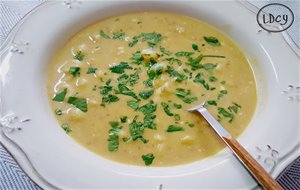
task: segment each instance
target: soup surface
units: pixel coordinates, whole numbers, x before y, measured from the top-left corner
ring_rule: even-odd
[[[201,116],[185,111],[189,108],[207,100],[207,109],[220,121],[222,125],[236,137],[241,134],[249,122],[255,110],[257,98],[254,76],[245,56],[233,41],[211,26],[198,20],[189,17],[168,13],[146,12],[128,14],[105,19],[83,29],[68,41],[63,48],[58,51],[52,61],[48,75],[47,86],[50,104],[62,129],[79,143],[88,149],[108,159],[123,163],[136,165],[167,166],[189,163],[217,153],[223,147],[222,143]]]

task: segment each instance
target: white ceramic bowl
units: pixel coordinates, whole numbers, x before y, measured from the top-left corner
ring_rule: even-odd
[[[45,82],[49,61],[57,49],[63,46],[71,36],[90,24],[107,17],[133,11],[167,11],[190,16],[204,21],[214,26],[226,34],[240,46],[247,56],[254,71],[258,89],[258,105],[255,115],[243,135],[238,139],[274,177],[294,158],[299,154],[299,77],[299,58],[286,42],[280,33],[268,33],[260,30],[256,22],[256,15],[240,3],[234,2],[164,1],[147,2],[83,1],[46,2],[27,15],[13,30],[1,50],[1,138],[1,143],[10,151],[25,170],[38,184],[45,188],[79,189],[118,188],[127,189],[131,188],[146,189],[164,188],[223,189],[249,189],[257,186],[249,175],[228,150],[224,150],[214,156],[192,163],[179,166],[158,168],[131,166],[118,163],[105,159],[85,149],[70,138],[59,128],[48,103]]]

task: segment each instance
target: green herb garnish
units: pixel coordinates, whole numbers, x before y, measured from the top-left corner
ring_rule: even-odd
[[[63,114],[62,113],[61,109],[57,109],[59,108],[55,109],[55,114],[59,116]]]
[[[118,122],[114,122],[112,126],[112,122],[110,122],[110,123],[112,127],[109,131],[108,138],[108,150],[111,152],[116,152],[118,150],[119,144],[119,138],[118,133],[122,128],[123,127],[119,126]]]
[[[174,103],[173,106],[178,109],[182,108],[182,105],[180,104]]]
[[[119,98],[117,96],[109,94],[110,95],[102,97],[102,99],[101,106],[105,107],[106,104],[107,106],[107,104],[119,101]]]
[[[138,38],[139,37],[135,36],[132,38],[132,42],[131,42],[127,45],[130,47],[132,47],[138,43]]]
[[[142,158],[146,166],[148,166],[152,164],[152,163],[155,158],[153,154],[149,153],[150,154],[142,155]]]
[[[220,44],[219,40],[215,37],[207,37],[205,36],[203,37],[205,41],[209,44],[213,46],[220,46]]]
[[[164,59],[169,62],[171,64],[175,63],[180,66],[182,65],[182,61],[173,57],[169,57],[169,58]]]
[[[61,126],[64,131],[68,134],[68,133],[72,132],[71,128],[70,128],[69,124],[65,123],[64,122]]]
[[[147,72],[148,76],[151,80],[159,77],[163,72],[163,68],[160,64],[156,63],[157,64],[152,65],[148,70]]]
[[[139,38],[143,41],[147,41],[148,42],[148,46],[153,48],[155,46],[163,39],[163,36],[162,35],[155,32],[151,32],[153,33],[142,33],[137,37]]]
[[[124,116],[120,118],[120,120],[122,123],[126,123],[128,117],[126,116]]]
[[[87,100],[84,98],[80,98],[73,96],[71,96],[69,97],[67,102],[70,104],[74,105],[75,107],[79,109],[83,112],[87,112],[88,111],[87,104]]]
[[[143,112],[144,115],[151,114],[156,111],[157,105],[152,101],[150,101],[150,103],[144,105],[139,108],[140,111]]]
[[[193,102],[198,100],[198,98],[196,97],[191,96],[191,90],[186,90],[181,88],[177,88],[176,91],[176,96],[180,98],[180,99],[186,103],[191,104]]]
[[[227,94],[227,90],[221,90],[219,95],[218,96],[218,100],[222,98],[223,96]]]
[[[142,63],[144,59],[142,55],[141,51],[136,51],[133,55],[132,53],[132,57],[129,59],[131,59],[133,64],[141,65],[140,64]]]
[[[210,76],[209,79],[210,82],[216,82],[217,80],[218,79],[214,76]]]
[[[192,70],[194,71],[198,69],[202,69],[203,67],[202,63],[201,65],[200,63],[203,58],[202,54],[201,54],[195,58],[189,57],[188,60],[188,65],[191,66]]]
[[[64,89],[64,90],[56,94],[52,100],[55,101],[59,102],[63,102],[67,93],[67,88]]]
[[[205,89],[208,90],[210,89],[209,85],[204,79],[204,78],[203,74],[199,73],[195,76],[195,79],[193,80],[194,82],[202,84]]]
[[[155,90],[145,90],[147,91],[143,91],[139,93],[139,95],[143,100],[144,98],[144,100],[149,98],[149,97],[153,95],[154,91]]]
[[[105,86],[101,86],[99,87],[100,91],[100,93],[103,95],[107,95],[111,90],[112,92],[112,86],[110,86],[110,84],[111,80],[109,80],[107,81]]]
[[[170,125],[169,127],[168,125],[167,132],[171,132],[184,131],[184,128],[179,126],[174,125]]]
[[[129,100],[131,101],[127,101],[127,105],[135,110],[137,110],[139,106],[139,101],[135,100]]]
[[[171,76],[177,79],[175,80],[178,82],[183,82],[181,81],[186,80],[187,77],[185,75],[181,74],[174,69],[173,67],[169,66],[167,66],[167,73]]]
[[[69,69],[69,73],[73,75],[73,77],[81,76],[80,75],[80,67],[70,67]]]
[[[123,95],[130,96],[136,99],[136,100],[140,100],[134,92],[132,91],[124,84],[119,83],[118,86],[118,91],[115,92]]]
[[[164,48],[165,47],[160,46],[160,50],[163,54],[167,55],[171,55],[172,53]]]
[[[235,113],[236,114],[241,107],[241,106],[235,103],[233,103],[233,105],[228,107],[228,111],[229,109],[230,111]]]
[[[174,117],[176,121],[179,121],[180,119],[180,115],[178,114],[174,114]]]
[[[192,44],[192,46],[193,50],[198,51],[199,51],[198,45],[196,44]]]
[[[118,65],[116,65],[109,68],[111,71],[111,72],[120,74],[124,73],[124,70],[127,69],[132,69],[132,67],[127,64],[129,63],[125,62],[122,62]]]
[[[210,100],[206,102],[210,105],[212,105],[217,106],[217,102],[214,100]]]
[[[175,56],[180,57],[188,57],[194,54],[194,52],[193,52],[179,51],[181,52],[177,52],[176,51]]]
[[[124,40],[125,36],[125,33],[121,31],[113,33],[113,38],[112,36],[113,39]]]
[[[132,140],[134,141],[140,139],[143,143],[147,143],[148,142],[147,140],[143,138],[144,131],[144,127],[142,122],[138,122],[137,119],[137,115],[129,125],[129,130],[131,137]]]
[[[161,107],[162,105],[163,109],[168,116],[173,116],[174,114],[170,111],[170,107],[167,103],[163,102],[161,102]]]
[[[77,52],[73,58],[79,61],[83,61],[84,57],[85,57],[83,53],[81,52],[83,51],[77,51]]]
[[[233,121],[234,117],[235,116],[224,108],[220,107],[218,109],[218,113],[223,116],[227,118],[229,118],[229,122],[231,123]]]
[[[89,66],[87,73],[88,74],[92,74],[96,73],[97,69],[98,68],[90,67]]]
[[[214,69],[217,65],[218,64],[207,63],[202,65],[204,66],[202,67],[206,70],[209,70]]]
[[[110,36],[106,34],[102,29],[100,32],[101,37],[105,38],[106,39],[110,39]]]

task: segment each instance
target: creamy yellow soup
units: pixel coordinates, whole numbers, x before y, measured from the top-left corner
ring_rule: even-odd
[[[232,40],[208,24],[192,18],[176,14],[152,12],[139,12],[107,18],[85,28],[72,37],[55,55],[49,68],[47,86],[50,104],[62,129],[75,140],[87,149],[108,159],[123,163],[144,166],[169,166],[193,162],[215,154],[224,147],[222,143],[200,115],[187,112],[186,110],[207,100],[207,108],[235,138],[240,135],[248,124],[255,110],[257,98],[255,80],[250,66],[244,54]]]

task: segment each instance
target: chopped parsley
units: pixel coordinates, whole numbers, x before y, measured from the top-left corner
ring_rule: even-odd
[[[150,48],[154,48],[158,43],[160,43],[163,38],[163,36],[162,35],[155,32],[151,32],[153,33],[142,33],[137,36],[132,37],[132,43],[131,41],[128,45],[129,47],[133,47],[135,45],[139,42],[139,40],[143,42],[147,42],[147,43]]]
[[[74,77],[80,76],[80,67],[71,67],[69,68],[69,72],[72,76],[73,74],[73,78]]]
[[[97,69],[98,68],[90,67],[89,66],[87,73],[88,74],[92,74],[96,73]]]
[[[202,65],[204,66],[202,67],[206,70],[209,70],[214,69],[217,65],[218,64],[207,63]]]
[[[223,107],[218,107],[218,111],[219,117],[219,119],[221,115],[222,116],[229,119],[228,123],[229,122],[230,124],[233,120],[236,113],[237,114],[239,110],[242,107],[236,103],[233,103],[232,105],[227,108],[229,109],[221,108]]]
[[[132,47],[138,43],[138,38],[139,37],[135,36],[132,38],[132,42],[131,42],[127,45],[130,47]]]
[[[122,31],[118,31],[120,32],[114,32],[113,34],[113,38],[112,36],[113,39],[124,40],[125,36],[125,33]]]
[[[129,125],[129,130],[131,137],[132,140],[134,141],[140,139],[143,143],[147,143],[148,141],[143,137],[144,131],[144,127],[142,122],[138,122],[137,119],[137,115]]]
[[[174,114],[174,117],[176,121],[179,121],[180,119],[180,115],[178,114]]]
[[[204,79],[204,77],[202,73],[198,73],[195,77],[194,81],[193,79],[194,82],[202,84],[205,89],[208,90],[210,89],[209,85]]]
[[[124,84],[119,83],[118,86],[118,90],[116,90],[116,93],[122,94],[123,95],[130,96],[136,99],[136,100],[140,100],[134,92],[132,91]]]
[[[155,32],[151,32],[153,33],[142,33],[137,37],[139,38],[143,41],[147,41],[148,42],[148,46],[152,48],[158,44],[163,38],[163,36],[162,35]]]
[[[182,108],[182,105],[181,104],[173,103],[173,106],[178,109]]]
[[[63,102],[67,93],[67,88],[64,89],[64,90],[56,94],[52,100],[55,101],[59,102]]]
[[[198,45],[196,44],[192,44],[192,46],[193,50],[198,51],[199,51]]]
[[[194,71],[198,69],[202,69],[203,67],[204,66],[200,63],[203,58],[202,54],[201,54],[195,58],[189,57],[188,60],[188,65],[192,67],[190,68]]]
[[[70,128],[69,124],[65,123],[64,122],[61,126],[64,131],[68,134],[68,133],[72,132],[71,128]]]
[[[182,65],[182,61],[173,57],[169,57],[169,58],[164,59],[169,62],[171,64],[175,63],[180,66]]]
[[[135,110],[137,110],[139,107],[139,101],[135,100],[129,100],[131,101],[127,101],[127,105]]]
[[[177,52],[176,51],[175,56],[180,57],[188,57],[194,54],[194,52],[193,52],[179,51],[181,52]]]
[[[174,69],[173,67],[169,66],[167,66],[167,73],[171,76],[177,79],[175,80],[178,82],[182,82],[182,81],[187,79],[187,77],[185,75],[181,74]]]
[[[182,100],[184,102],[188,104],[192,104],[191,103],[198,100],[198,98],[193,96],[191,96],[191,90],[186,90],[181,88],[177,88],[176,91],[176,96]]]
[[[102,30],[100,32],[100,36],[106,39],[110,39],[111,37],[108,35]]]
[[[169,116],[173,116],[174,114],[170,111],[170,107],[167,103],[163,102],[161,102],[161,106],[162,106],[165,113]]]
[[[210,76],[209,79],[210,82],[216,82],[217,80],[218,79],[214,76]]]
[[[210,105],[212,105],[217,106],[217,102],[214,100],[210,100],[206,102]]]
[[[87,112],[88,110],[87,104],[87,100],[84,98],[80,98],[73,96],[71,96],[69,97],[67,102],[70,104],[74,105],[75,107],[79,109],[83,112]]]
[[[160,50],[163,54],[167,55],[171,55],[172,53],[164,48],[165,47],[160,46]]]
[[[55,114],[59,116],[62,115],[62,110],[57,108],[56,110],[55,108]]]
[[[144,105],[139,108],[139,109],[144,115],[151,114],[156,111],[157,105],[152,101],[150,101],[150,103]]]
[[[148,79],[144,81],[143,80],[143,84],[147,87],[153,87],[153,81],[150,79]]]
[[[163,68],[159,63],[155,63],[157,64],[152,65],[148,70],[147,72],[148,76],[151,80],[159,77],[163,72]]]
[[[126,62],[122,62],[118,65],[115,65],[109,68],[111,72],[120,74],[124,73],[124,70],[127,69],[132,69],[131,65],[130,67],[129,64]]]
[[[234,117],[235,116],[224,108],[220,107],[218,109],[218,114],[222,115],[224,117],[229,118],[229,122],[231,123],[233,121]]]
[[[220,46],[220,44],[219,40],[215,37],[207,37],[205,36],[203,37],[205,41],[209,44],[213,46]]]
[[[143,91],[139,93],[139,95],[143,100],[144,98],[144,100],[149,98],[149,97],[153,95],[154,91],[155,90],[145,90],[147,91]]]
[[[221,90],[219,95],[218,96],[218,100],[222,98],[223,96],[227,94],[227,90]]]
[[[122,123],[126,123],[128,117],[126,116],[124,116],[120,118],[120,120]]]
[[[144,57],[142,55],[141,51],[136,51],[133,55],[132,53],[132,57],[129,59],[131,59],[133,64],[135,64],[139,65],[144,61]]]
[[[107,106],[107,104],[119,101],[119,98],[117,96],[110,94],[107,96],[102,97],[102,99],[101,106],[105,107],[106,104]]]
[[[166,131],[169,132],[173,132],[184,131],[184,128],[179,126],[174,125],[170,125],[170,127],[169,125]]]
[[[146,166],[147,166],[151,165],[153,161],[155,158],[155,157],[152,153],[148,153],[150,154],[142,155],[142,158]]]
[[[73,58],[79,61],[83,61],[84,57],[85,57],[83,53],[81,52],[83,51],[77,51],[77,52]]]
[[[119,138],[118,133],[122,128],[122,127],[118,125],[120,124],[117,122],[110,122],[110,125],[113,127],[109,130],[108,139],[108,150],[111,152],[116,152],[118,150],[119,144]]]
[[[110,84],[111,80],[109,79],[106,83],[106,85],[105,86],[101,86],[99,87],[100,91],[100,93],[103,95],[107,95],[111,90],[112,92],[112,86]]]
[[[241,106],[236,103],[233,103],[233,105],[228,107],[228,109],[232,112],[237,113],[238,111],[241,107]]]

